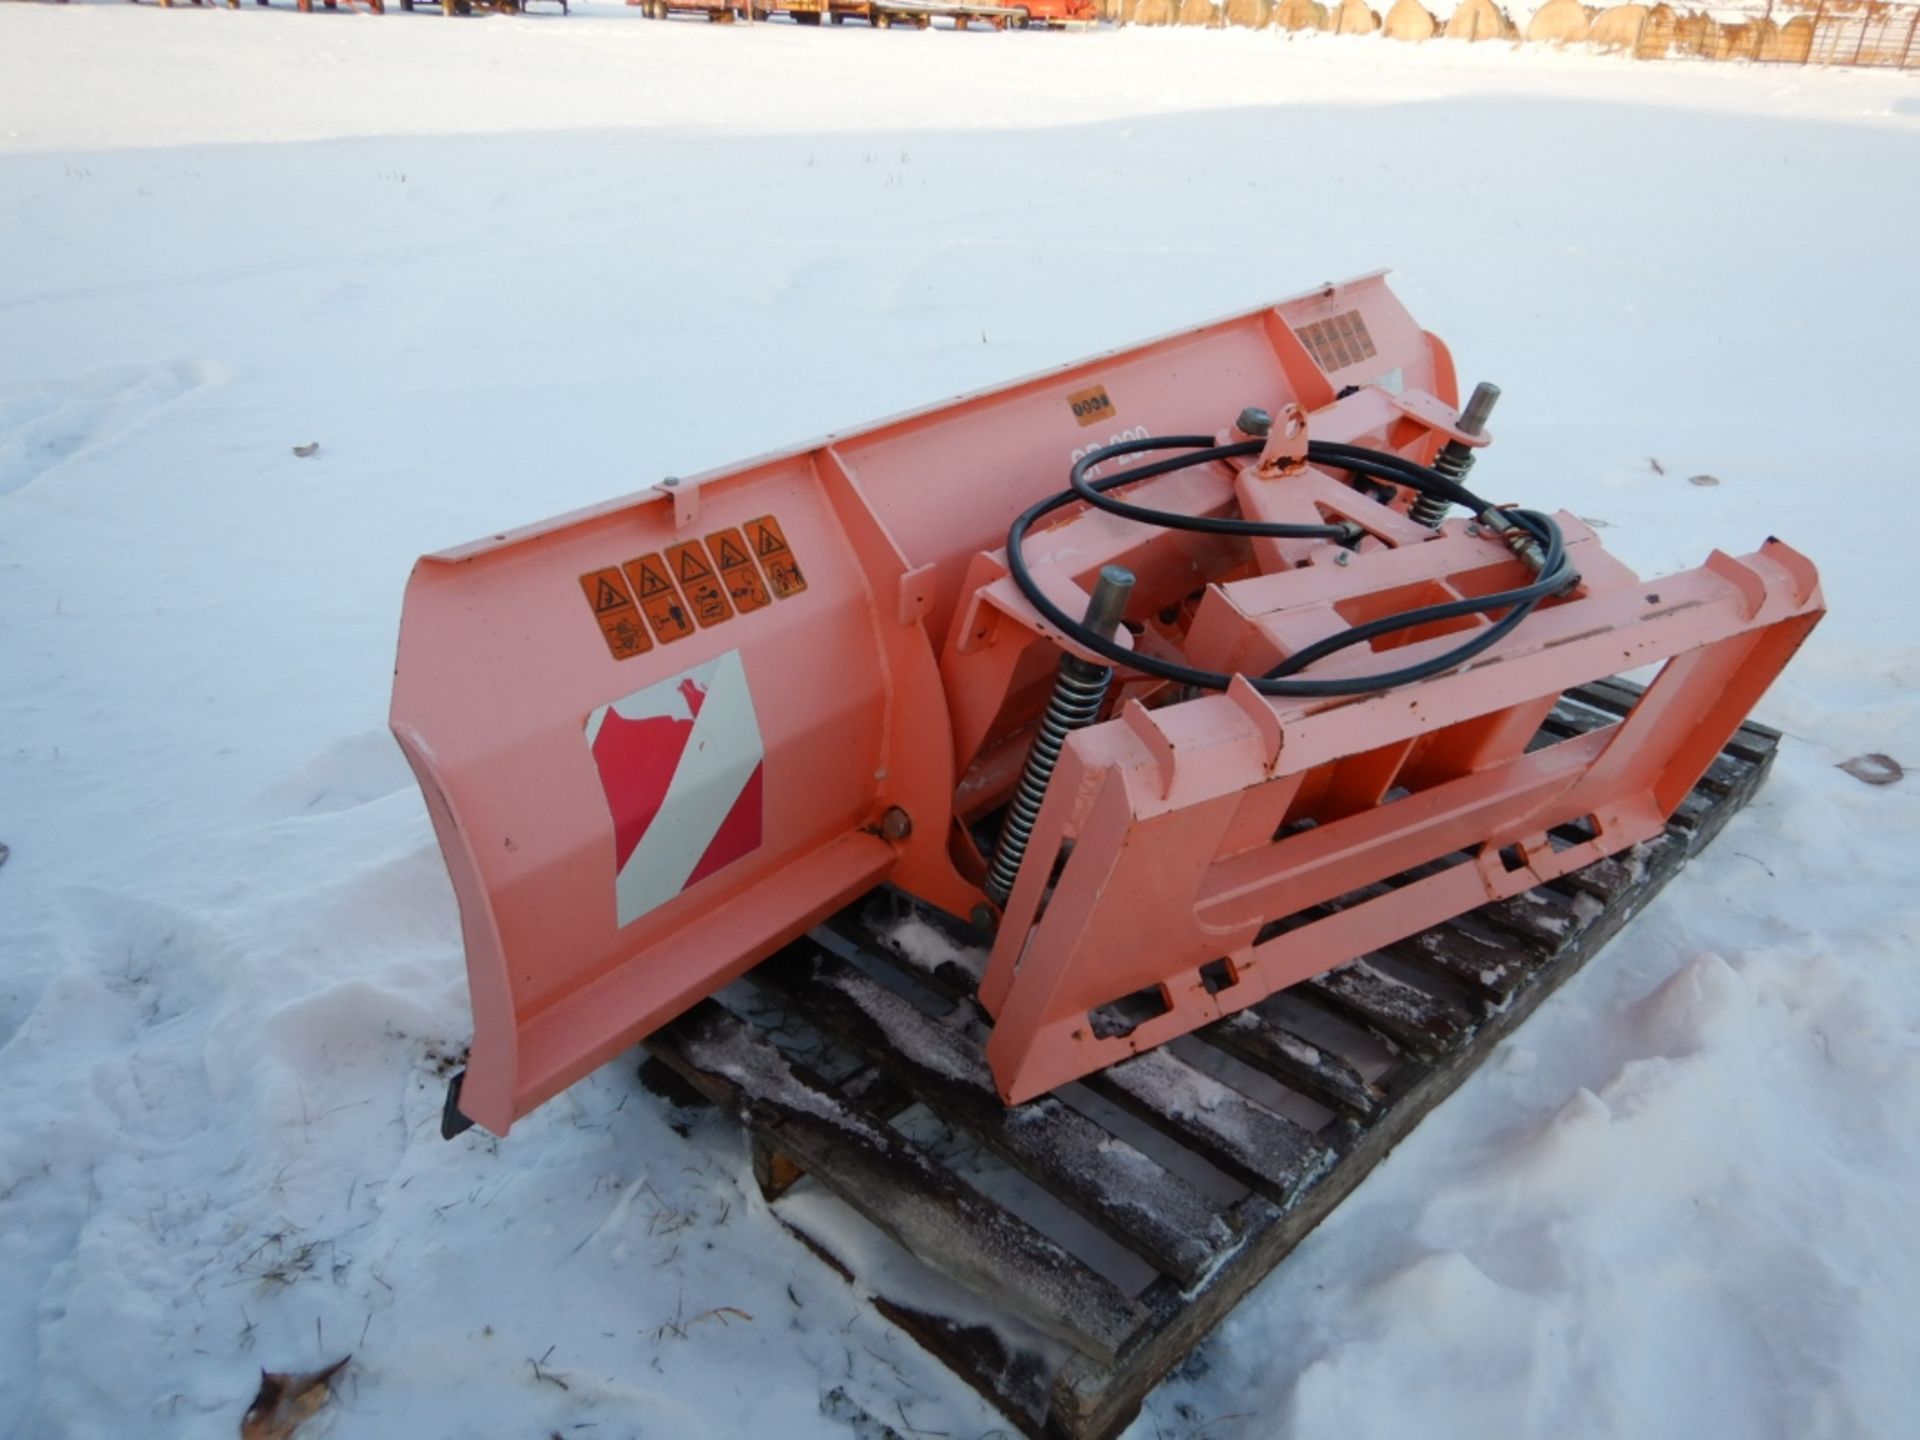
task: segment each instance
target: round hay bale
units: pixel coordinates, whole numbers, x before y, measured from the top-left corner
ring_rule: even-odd
[[[1735,61],[1752,61],[1758,58],[1761,39],[1759,24],[1750,22],[1718,23],[1718,38],[1712,58]]]
[[[1214,0],[1182,0],[1178,9],[1175,23],[1183,26],[1198,27],[1211,27],[1219,24],[1219,12],[1215,9]]]
[[[1658,59],[1670,53],[1678,36],[1679,17],[1671,6],[1661,3],[1653,6],[1648,11],[1633,52],[1636,59]]]
[[[1226,24],[1241,28],[1265,28],[1270,22],[1269,0],[1229,0],[1224,13]]]
[[[1547,0],[1546,4],[1534,13],[1528,24],[1526,39],[1533,43],[1549,43],[1562,46],[1587,41],[1592,22],[1585,7],[1576,0]]]
[[[1602,50],[1632,52],[1637,46],[1648,16],[1647,6],[1636,4],[1621,4],[1604,10],[1591,21],[1588,43]]]
[[[1329,24],[1325,27],[1337,34],[1364,35],[1372,33],[1380,28],[1382,19],[1361,0],[1341,0],[1340,4],[1332,10]]]
[[[1671,51],[1678,56],[1715,58],[1720,41],[1718,24],[1710,16],[1697,12],[1676,13]]]
[[[1144,26],[1163,26],[1175,23],[1179,0],[1136,0],[1132,23]]]
[[[1783,63],[1805,64],[1809,58],[1814,38],[1814,25],[1811,17],[1800,15],[1792,18],[1780,27],[1778,59]]]
[[[1324,17],[1324,9],[1320,20],[1316,20],[1314,13],[1315,7],[1310,0],[1275,0],[1269,15],[1269,24],[1292,32],[1319,28]]]
[[[1318,31],[1325,32],[1332,28],[1333,18],[1327,6],[1319,0],[1311,0],[1309,7],[1312,19],[1312,28]]]
[[[1750,25],[1754,33],[1753,59],[1764,62],[1777,62],[1783,59],[1781,30],[1779,25],[1767,18],[1759,18]]]
[[[1388,37],[1396,40],[1417,42],[1432,38],[1440,28],[1434,16],[1415,0],[1396,0],[1384,20],[1384,32]]]
[[[1490,0],[1460,0],[1444,27],[1444,37],[1469,42],[1513,38],[1516,30],[1510,19]]]

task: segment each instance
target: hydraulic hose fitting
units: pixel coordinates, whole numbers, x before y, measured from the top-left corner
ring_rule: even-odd
[[[1489,382],[1480,382],[1474,389],[1457,422],[1458,431],[1475,436],[1484,433],[1487,421],[1501,394],[1500,387]],[[1474,449],[1456,439],[1448,441],[1434,461],[1432,468],[1457,483],[1461,483],[1475,461]],[[1410,518],[1431,529],[1439,529],[1452,503],[1439,496],[1419,495],[1409,512]]]
[[[1068,735],[1097,721],[1113,675],[1113,668],[1067,653],[1062,656],[1052,694],[1034,735],[1017,788],[1007,808],[983,888],[996,907],[1006,906],[1033,832],[1044,796]],[[1105,565],[1099,573],[1084,618],[1085,628],[1103,640],[1111,637],[1119,625],[1136,581],[1132,572],[1119,565]]]
[[[1537,574],[1543,571],[1545,564],[1545,553],[1538,541],[1528,530],[1514,524],[1499,508],[1489,508],[1477,517],[1480,524],[1496,535]]]

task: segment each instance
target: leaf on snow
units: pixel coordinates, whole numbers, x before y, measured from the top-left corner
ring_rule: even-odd
[[[1871,752],[1851,758],[1837,766],[1847,774],[1870,785],[1881,786],[1892,784],[1903,778],[1905,769],[1889,755],[1877,752]]]
[[[330,1383],[352,1358],[350,1354],[328,1366],[311,1372],[271,1372],[263,1369],[260,1387],[242,1420],[240,1430],[241,1440],[288,1440],[302,1423],[320,1410],[331,1396]]]

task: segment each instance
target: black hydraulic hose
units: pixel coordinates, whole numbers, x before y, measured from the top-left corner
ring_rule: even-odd
[[[1449,671],[1495,644],[1521,622],[1545,597],[1562,591],[1579,578],[1567,558],[1563,535],[1549,516],[1516,508],[1497,512],[1538,540],[1544,553],[1540,577],[1530,585],[1412,610],[1357,626],[1305,648],[1249,682],[1262,694],[1280,697],[1334,697],[1373,693]],[[1140,653],[1094,633],[1053,603],[1040,589],[1024,559],[1023,542],[1034,522],[1079,499],[1154,525],[1206,517],[1175,516],[1109,499],[1105,491],[1194,464],[1258,452],[1264,444],[1257,440],[1216,447],[1206,435],[1131,440],[1090,452],[1073,466],[1071,487],[1028,508],[1010,526],[1007,547],[1009,570],[1019,589],[1048,622],[1083,648],[1129,670],[1197,688],[1225,690],[1232,677]],[[1297,671],[1339,650],[1391,632],[1454,617],[1503,609],[1509,613],[1461,644],[1419,663],[1371,675],[1319,680],[1293,678]],[[1358,446],[1328,442],[1310,442],[1308,461],[1416,489],[1483,514],[1496,509],[1448,477],[1403,457]],[[1086,480],[1086,471],[1110,458],[1164,448],[1184,448],[1188,452],[1095,481]],[[1343,538],[1351,532],[1337,526],[1261,526],[1261,522],[1238,521],[1252,530],[1220,532],[1295,535],[1305,538]],[[1184,524],[1166,528],[1211,528]]]
[[[1352,533],[1346,526],[1254,521],[1234,518],[1201,516],[1158,510],[1115,499],[1104,492],[1116,486],[1208,462],[1258,454],[1265,444],[1259,439],[1216,445],[1209,436],[1168,436],[1119,442],[1093,451],[1073,464],[1069,473],[1072,492],[1092,506],[1123,517],[1164,528],[1194,532],[1268,538],[1346,538]],[[1098,483],[1088,480],[1088,472],[1099,464],[1123,455],[1163,449],[1184,449],[1190,453],[1142,465]]]
[[[1351,470],[1442,498],[1478,514],[1492,507],[1455,480],[1434,469],[1396,454],[1341,442],[1311,441],[1308,448],[1308,460],[1331,468]]]
[[[1492,630],[1472,637],[1481,650],[1512,629],[1539,601],[1566,588],[1576,578],[1565,559],[1564,538],[1549,516],[1518,508],[1502,511],[1541,541],[1545,555],[1541,578],[1526,586],[1412,609],[1356,626],[1301,649],[1266,673],[1274,679],[1291,674],[1334,652],[1393,631],[1510,606],[1515,607]]]
[[[1106,493],[1116,487],[1203,463],[1258,454],[1266,443],[1259,439],[1215,445],[1210,435],[1151,437],[1120,442],[1088,452],[1070,468],[1070,485],[1077,496],[1099,509],[1164,528],[1243,535],[1273,535],[1277,538],[1343,538],[1351,532],[1336,525],[1293,525],[1191,515],[1157,510],[1116,499]],[[1345,469],[1429,494],[1479,513],[1493,507],[1448,476],[1398,455],[1346,443],[1312,441],[1308,447],[1307,460],[1334,469]],[[1138,466],[1096,482],[1086,479],[1089,471],[1105,461],[1127,455],[1162,449],[1182,449],[1188,453]]]

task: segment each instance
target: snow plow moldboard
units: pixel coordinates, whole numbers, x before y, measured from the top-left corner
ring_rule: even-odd
[[[1647,581],[1610,555],[1580,519],[1482,499],[1463,483],[1483,446],[1497,386],[1461,398],[1453,358],[1373,274],[1258,309],[420,560],[406,589],[391,725],[420,782],[460,904],[474,1016],[471,1060],[447,1104],[447,1130],[476,1122],[496,1133],[863,895],[886,884],[994,935],[976,998],[994,1023],[985,1054],[996,1094],[1009,1105],[1036,1098],[1310,982],[1487,902],[1508,899],[1654,837],[1825,611],[1814,565],[1781,541]],[[1567,692],[1622,671],[1658,668],[1642,700],[1609,724],[1542,745],[1540,728]]]
[[[721,1105],[750,1130],[754,1174],[779,1220],[1028,1436],[1104,1440],[1124,1429],[1149,1391],[1482,1060],[1655,896],[1753,795],[1772,763],[1778,733],[1749,722],[1734,734],[1655,839],[1442,925],[1195,1032],[1178,1055],[1165,1048],[1107,1067],[1064,1095],[1005,1108],[990,1082],[967,947],[983,939],[900,895],[871,896],[750,972],[751,1000],[706,1001],[650,1038],[641,1077],[680,1106]],[[1638,687],[1607,681],[1570,692],[1542,723],[1539,744],[1612,725],[1638,699]],[[967,1152],[983,1149],[1045,1193],[998,1202]],[[879,1250],[849,1244],[842,1203],[884,1234]],[[941,961],[938,947],[902,940],[920,926],[944,929],[962,960]],[[919,1104],[932,1122],[892,1124]],[[861,1419],[848,1396],[835,1412]],[[897,1432],[868,1416],[876,1435]]]

